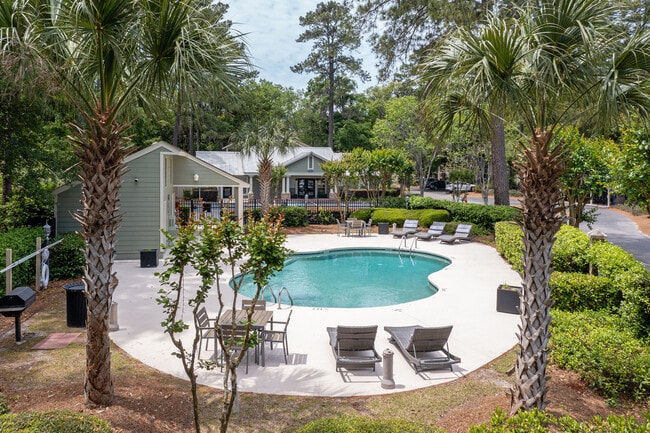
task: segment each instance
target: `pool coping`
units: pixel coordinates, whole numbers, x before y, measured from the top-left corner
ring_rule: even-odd
[[[349,396],[386,394],[422,388],[454,380],[484,365],[515,346],[519,315],[496,312],[496,289],[499,284],[521,285],[521,279],[492,247],[473,242],[466,242],[448,245],[434,241],[419,242],[417,249],[451,259],[451,264],[430,276],[430,280],[440,291],[425,299],[386,307],[336,308],[294,307],[289,328],[289,365],[285,365],[281,349],[266,350],[266,368],[250,362],[248,375],[241,367],[238,375],[240,391],[288,395]],[[172,355],[174,348],[159,324],[163,319],[162,309],[155,301],[160,284],[154,274],[162,268],[140,268],[138,261],[117,261],[114,267],[120,282],[113,298],[118,304],[120,330],[110,333],[111,339],[131,356],[159,370],[185,379],[180,361]],[[393,345],[388,342],[388,334],[383,330],[384,326],[414,325],[433,326],[452,324],[454,328],[449,340],[450,351],[462,359],[452,370],[432,371],[416,374]],[[378,332],[374,345],[380,354],[390,356],[386,350],[393,352],[393,375],[396,385],[394,389],[381,388],[381,380],[384,373],[381,363],[376,370],[337,373],[325,327],[343,325],[378,324]],[[335,234],[313,235],[287,235],[287,248],[303,252],[334,248],[367,247],[394,248],[398,241],[387,234],[362,237],[340,237]],[[201,370],[198,375],[199,383],[217,388],[222,387],[223,373]],[[198,277],[189,275],[186,284],[187,290],[198,287]],[[288,314],[287,306],[271,305],[278,317]],[[211,297],[206,304],[210,314],[216,314],[215,300]],[[232,303],[232,293],[229,289],[224,300]],[[227,281],[220,281],[223,287],[227,287]]]

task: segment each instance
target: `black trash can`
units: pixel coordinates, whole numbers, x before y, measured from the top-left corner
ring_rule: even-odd
[[[378,223],[378,234],[389,234],[389,224],[386,222],[382,222]]]
[[[84,291],[85,290],[85,286],[83,282],[75,282],[66,284],[63,286],[66,291],[66,299],[67,327],[86,327],[87,311],[86,299]]]

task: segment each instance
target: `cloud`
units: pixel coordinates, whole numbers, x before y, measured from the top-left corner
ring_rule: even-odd
[[[311,50],[311,43],[299,43],[295,41],[304,30],[299,23],[299,17],[316,8],[315,2],[308,0],[270,0],[232,0],[226,18],[232,20],[234,28],[243,33],[247,34],[245,38],[251,55],[251,60],[260,72],[260,78],[288,87],[296,89],[306,89],[308,81],[315,76],[311,74],[299,74],[291,72],[290,67],[304,60]],[[375,74],[374,57],[368,47],[363,47],[362,53],[354,53],[355,57],[363,58],[365,68],[371,75]],[[359,83],[359,89],[364,89],[373,83]]]

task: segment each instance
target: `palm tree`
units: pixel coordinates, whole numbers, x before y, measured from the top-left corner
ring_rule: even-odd
[[[517,18],[512,20],[491,17],[478,33],[482,39],[476,46],[484,50],[486,63],[493,59],[503,59],[512,73],[491,82],[494,76],[483,73],[484,69],[478,66],[464,74],[454,76],[455,83],[464,85],[474,104],[481,105],[481,96],[496,92],[495,103],[491,99],[487,109],[492,116],[506,114],[523,124],[528,138],[520,146],[520,158],[517,164],[523,196],[524,269],[518,356],[515,368],[516,382],[512,391],[512,412],[537,408],[542,409],[546,406],[548,349],[551,297],[549,282],[551,270],[551,251],[556,233],[565,218],[560,183],[567,151],[564,143],[554,140],[554,133],[560,126],[599,118],[602,129],[631,111],[647,116],[650,105],[649,79],[650,75],[650,46],[647,33],[628,36],[616,31],[613,21],[615,15],[610,3],[597,0],[545,0],[531,4],[512,14]],[[454,55],[454,47],[462,46],[466,39],[477,40],[470,32],[461,32],[459,37],[443,47],[443,53]]]
[[[128,107],[177,85],[180,81],[198,84],[216,76],[224,89],[232,87],[246,65],[241,43],[227,31],[227,25],[210,14],[210,6],[199,0],[151,0],[144,2],[128,0],[38,0],[19,2],[1,0],[1,8],[20,7],[14,14],[24,16],[29,25],[23,43],[45,60],[56,74],[78,112],[79,118],[70,123],[72,144],[79,159],[83,209],[77,215],[86,244],[85,255],[87,266],[84,276],[88,308],[86,357],[85,398],[87,404],[110,405],[113,399],[113,387],[108,320],[113,293],[118,284],[113,268],[116,234],[121,222],[119,195],[123,172],[122,162],[128,153],[126,132],[129,126]],[[6,28],[0,34],[11,34],[14,29]]]
[[[270,207],[273,178],[273,155],[284,155],[297,145],[297,137],[292,129],[288,125],[278,118],[269,118],[264,120],[256,119],[246,122],[233,138],[233,144],[240,148],[243,154],[247,156],[256,155],[258,162],[258,175],[260,186],[260,196],[262,213],[267,214]]]

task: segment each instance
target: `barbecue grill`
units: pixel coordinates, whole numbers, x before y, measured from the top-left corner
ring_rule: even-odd
[[[0,298],[0,313],[6,317],[15,317],[15,342],[21,342],[21,314],[36,300],[36,292],[29,287],[17,287],[9,293]]]

